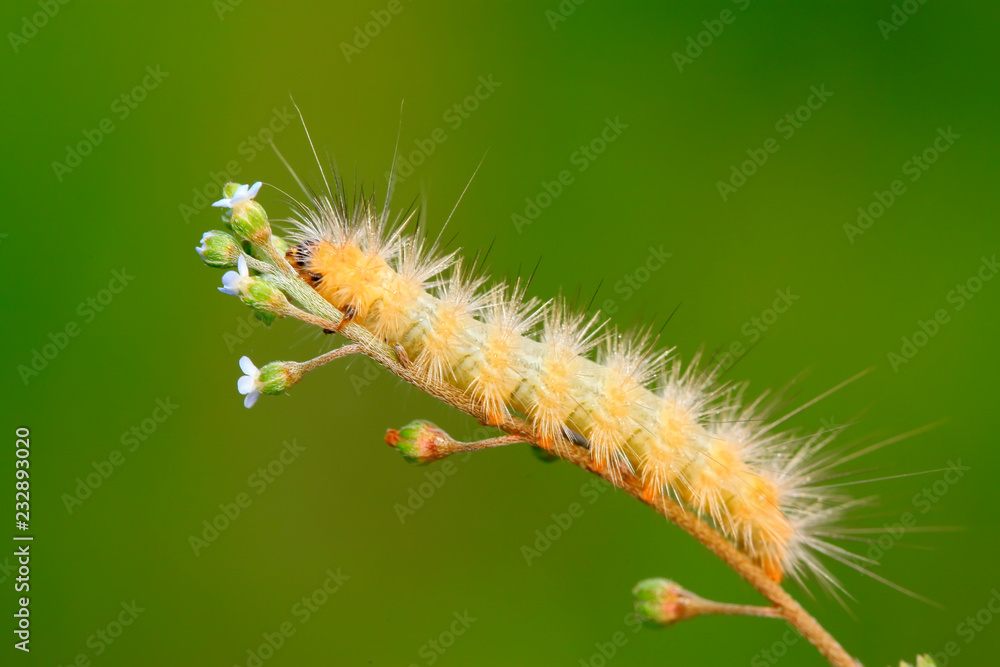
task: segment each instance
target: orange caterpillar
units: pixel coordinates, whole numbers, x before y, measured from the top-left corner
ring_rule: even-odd
[[[709,520],[778,582],[786,572],[798,580],[807,569],[817,573],[824,583],[837,583],[816,557],[820,553],[848,561],[853,555],[821,539],[852,502],[815,486],[814,474],[827,465],[815,455],[832,437],[819,435],[801,441],[776,432],[765,421],[771,407],[759,400],[744,407],[742,386],[718,386],[712,371],[697,371],[697,359],[685,369],[664,352],[654,352],[649,335],[623,335],[571,310],[560,299],[544,304],[527,298],[521,283],[483,288],[486,280],[465,269],[454,254],[444,255],[420,234],[403,235],[404,223],[393,230],[369,199],[352,209],[340,190],[336,196],[313,196],[309,205],[299,205],[289,261],[320,295],[354,321],[393,345],[402,345],[412,363],[432,381],[450,384],[475,398],[495,423],[512,411],[528,417],[545,448],[589,445],[595,466],[614,476],[628,470],[640,475],[647,497],[667,493]]]

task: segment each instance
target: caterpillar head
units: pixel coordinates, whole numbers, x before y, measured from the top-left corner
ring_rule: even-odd
[[[308,239],[290,248],[285,257],[298,272],[300,277],[308,283],[326,300],[345,313],[346,317],[365,323],[385,297],[387,288],[393,281],[395,273],[380,254],[367,254],[354,243],[337,244],[326,240]]]

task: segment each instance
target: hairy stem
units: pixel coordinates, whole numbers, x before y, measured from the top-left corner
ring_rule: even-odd
[[[473,442],[462,442],[456,443],[456,452],[463,452],[480,451],[486,449],[509,445],[527,441],[522,435],[505,435]]]
[[[726,615],[739,615],[778,618],[782,617],[780,611],[775,607],[748,605],[744,605],[716,602],[710,602],[703,605],[703,614]]]
[[[340,347],[333,350],[308,361],[299,363],[299,366],[302,371],[307,372],[319,367],[336,359],[354,354],[361,353],[360,346],[353,344]]]
[[[649,499],[644,496],[642,481],[635,475],[625,472],[615,476],[608,470],[596,470],[588,451],[578,446],[552,448],[553,453],[575,465],[602,478],[651,507],[695,538],[741,576],[772,604],[776,615],[782,617],[818,649],[821,654],[835,667],[858,667],[858,663],[847,652],[781,585],[773,580],[731,542],[698,516],[676,502],[662,495]],[[292,307],[278,314],[291,316],[326,329],[336,331],[356,344],[357,349],[406,382],[486,424],[496,427],[508,434],[511,442],[516,440],[538,445],[538,441],[530,424],[516,416],[506,416],[499,424],[491,423],[487,414],[469,395],[450,385],[430,382],[411,365],[400,361],[396,352],[366,329],[352,322],[345,322],[343,314],[308,285],[281,267],[278,274],[271,273],[266,277],[309,312]],[[256,262],[255,269],[271,268],[262,262]]]

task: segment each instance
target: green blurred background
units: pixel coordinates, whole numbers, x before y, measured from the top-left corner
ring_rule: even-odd
[[[820,590],[804,603],[866,665],[879,665],[958,642],[953,664],[996,664],[1000,620],[968,635],[960,622],[984,609],[999,586],[996,429],[1000,280],[987,281],[959,310],[953,293],[998,252],[996,3],[839,3],[826,7],[751,2],[637,3],[288,2],[42,3],[15,0],[0,8],[5,208],[0,247],[3,304],[5,489],[12,489],[14,427],[32,432],[32,653],[12,649],[12,557],[0,551],[4,664],[70,665],[82,654],[94,665],[255,665],[260,646],[286,622],[295,630],[262,665],[819,665],[818,653],[773,620],[702,618],[668,630],[632,632],[630,588],[643,577],[669,576],[708,598],[756,602],[756,594],[694,541],[630,498],[608,492],[590,505],[583,472],[564,464],[543,464],[520,446],[426,468],[410,467],[381,442],[385,430],[421,416],[469,439],[477,426],[362,362],[336,364],[316,372],[284,398],[265,397],[249,412],[236,392],[238,357],[308,359],[331,344],[291,321],[256,329],[245,306],[216,292],[221,272],[205,268],[194,251],[202,232],[220,226],[213,175],[267,183],[259,198],[274,218],[285,215],[293,181],[273,152],[253,147],[270,123],[282,152],[311,183],[318,177],[301,126],[283,120],[298,102],[320,150],[328,150],[346,172],[383,191],[402,110],[401,151],[422,163],[398,186],[398,207],[424,196],[432,229],[441,225],[484,154],[483,165],[449,227],[468,254],[493,244],[490,267],[497,276],[524,274],[542,257],[531,291],[545,298],[559,291],[612,301],[618,323],[662,322],[681,303],[663,336],[686,359],[697,350],[757,345],[727,375],[760,390],[796,379],[800,403],[867,367],[876,371],[795,418],[804,430],[854,423],[844,440],[899,434],[941,419],[944,425],[852,463],[868,478],[938,470],[858,487],[881,500],[853,525],[879,528],[913,511],[918,526],[961,529],[891,537],[876,572],[940,604],[929,606],[844,567],[834,568],[853,597],[846,610]],[[574,501],[585,513],[529,565],[522,552]],[[723,201],[718,185],[771,138],[779,149]],[[861,236],[844,230],[898,178],[905,190]],[[252,502],[196,554],[190,540],[243,492]],[[527,226],[513,222],[564,169],[574,180]],[[890,359],[941,308],[949,320],[902,366]],[[959,137],[914,182],[905,167],[949,128]],[[809,101],[812,86],[833,93],[792,134],[777,122]],[[350,578],[303,622],[302,601],[338,571]],[[576,152],[599,136],[608,118],[628,126],[594,160]],[[84,480],[113,456],[122,463],[80,502],[67,501]],[[269,482],[254,474],[279,457],[286,441],[305,448]],[[131,601],[144,611],[109,644],[99,637]],[[72,322],[79,331],[47,360],[33,357]],[[795,303],[775,319],[768,314],[778,290],[791,290]],[[672,256],[656,272],[640,269],[660,246]],[[953,485],[942,481],[948,461],[970,468]],[[456,614],[474,618],[460,636],[448,636]],[[914,495],[944,490],[924,514]],[[618,631],[626,640],[609,659],[601,655]],[[428,496],[413,514],[399,511],[420,492]],[[176,406],[160,424],[157,400]]]

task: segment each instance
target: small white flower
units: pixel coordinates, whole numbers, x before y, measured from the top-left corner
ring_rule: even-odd
[[[249,409],[254,405],[260,395],[260,371],[247,356],[243,356],[239,361],[240,368],[246,374],[239,378],[237,385],[239,393],[245,395],[244,406]]]
[[[209,231],[209,232],[204,233],[200,241],[201,245],[195,248],[200,256],[204,259],[204,254],[208,249],[207,240],[214,235],[214,232]]]
[[[250,279],[248,268],[245,257],[241,254],[237,261],[237,265],[238,271],[227,271],[222,277],[223,287],[218,288],[221,292],[231,295],[241,295]]]
[[[243,205],[255,197],[262,185],[259,181],[251,185],[243,184],[238,186],[232,197],[220,199],[210,206],[234,209]]]

